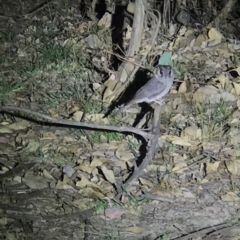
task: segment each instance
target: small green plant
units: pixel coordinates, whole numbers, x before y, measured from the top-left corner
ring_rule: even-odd
[[[165,234],[164,234],[161,239],[162,240],[169,240],[168,236]]]
[[[171,144],[167,144],[169,145],[165,148],[166,153],[170,155],[176,151],[177,149],[177,145],[173,144],[169,143]]]
[[[38,148],[37,150],[33,152],[34,156],[36,157],[40,157],[44,159],[44,154],[41,150],[41,148]]]
[[[101,29],[101,27],[96,24],[93,24],[89,29],[89,33],[92,34],[97,34]]]
[[[53,63],[56,64],[62,63],[65,64],[67,60],[68,55],[66,49],[60,45],[55,43],[50,43],[52,44],[44,45],[43,46],[43,47],[38,49],[42,56],[41,57],[41,61],[44,67],[45,66],[52,65]]]
[[[202,140],[208,140],[210,141],[214,139],[218,139],[222,136],[223,132],[223,127],[226,122],[226,117],[229,115],[230,111],[227,106],[226,102],[222,100],[220,100],[220,101],[214,109],[210,105],[209,107],[205,104],[203,103],[197,107],[196,111],[197,113],[197,120],[202,131]]]
[[[115,233],[117,232],[113,232],[112,235],[107,234],[110,235],[106,237],[106,240],[117,240],[120,238],[112,236],[117,234]]]
[[[59,166],[63,166],[61,167],[68,165],[70,160],[70,157],[68,157],[64,156],[59,153],[50,153],[48,159],[46,159],[44,160],[48,162],[50,161],[58,165]]]
[[[128,148],[131,150],[137,150],[139,148],[139,144],[138,144],[130,139],[128,137],[127,141],[128,139]]]
[[[0,97],[7,96],[12,94],[17,91],[23,87],[23,83],[19,80],[19,82],[15,81],[17,82],[9,82],[8,80],[4,79],[0,79],[1,84],[0,85]]]
[[[135,196],[131,194],[128,194],[129,199],[129,203],[128,204],[134,208],[137,208],[141,206],[148,201],[148,200],[141,197]]]
[[[77,60],[78,68],[81,70],[85,68],[89,68],[91,67],[90,63],[86,57],[85,57],[84,53],[80,50],[79,50],[75,52],[74,53],[74,54]]]
[[[148,200],[138,196],[135,196],[128,192],[123,188],[122,187],[124,194],[125,195],[127,196],[129,201],[128,202],[124,204],[123,203],[119,203],[117,204],[123,206],[125,205],[130,206],[136,209],[137,208],[141,206],[145,203],[149,201]]]
[[[228,110],[226,102],[222,99],[221,99],[218,105],[217,109],[216,113],[217,111],[217,116],[223,118],[224,118],[229,114],[229,110]]]
[[[108,207],[109,203],[107,200],[98,198],[95,204],[94,208],[96,212],[96,213],[100,213],[104,212],[104,210]]]
[[[59,104],[60,104],[62,100],[60,95],[58,94],[60,93],[47,93],[43,95],[45,96],[44,97],[47,99],[45,100],[47,105],[53,107],[59,106]]]
[[[84,93],[78,92],[78,90],[77,89],[75,95],[77,99],[81,105],[83,109],[83,112],[86,113],[91,114],[98,113],[100,111],[101,107],[101,103],[99,101],[95,100],[92,99],[88,97],[84,97],[83,94]]]
[[[11,31],[7,31],[5,32],[0,32],[0,43],[5,43],[3,42],[9,43],[13,43],[14,41],[14,36],[17,34]]]
[[[104,137],[108,143],[112,141],[120,141],[122,138],[122,134],[114,132],[103,132],[97,131],[95,132],[91,135],[93,142],[98,143],[102,142],[101,141],[101,137]]]

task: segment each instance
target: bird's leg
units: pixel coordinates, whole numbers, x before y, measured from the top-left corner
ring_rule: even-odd
[[[164,105],[165,103],[164,99],[161,98],[161,99],[153,101],[156,102],[157,104]]]

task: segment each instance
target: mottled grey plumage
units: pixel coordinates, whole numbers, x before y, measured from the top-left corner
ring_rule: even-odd
[[[156,72],[153,78],[148,81],[145,85],[138,90],[130,102],[128,102],[125,106],[121,106],[119,110],[113,115],[115,115],[123,111],[124,111],[132,105],[138,103],[147,102],[145,103],[157,102],[163,98],[170,90],[172,86],[174,77],[173,72],[170,66],[166,65],[158,65],[156,69]]]

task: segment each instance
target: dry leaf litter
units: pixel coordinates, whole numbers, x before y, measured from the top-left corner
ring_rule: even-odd
[[[42,124],[6,114],[1,115],[0,136],[0,177],[2,185],[1,196],[1,235],[7,239],[22,239],[28,236],[37,239],[58,239],[63,236],[70,239],[191,239],[182,237],[198,232],[192,239],[214,239],[219,236],[223,239],[234,239],[229,237],[239,235],[237,216],[239,204],[239,146],[240,138],[239,123],[240,67],[238,59],[240,51],[240,43],[236,40],[228,38],[219,30],[213,27],[200,31],[196,28],[171,23],[168,32],[157,37],[152,46],[150,41],[153,31],[147,25],[143,32],[142,43],[139,53],[132,58],[122,57],[124,61],[153,70],[154,59],[168,50],[172,55],[173,69],[176,75],[173,89],[166,98],[161,117],[159,144],[164,143],[164,147],[158,149],[153,160],[146,168],[143,175],[116,200],[116,186],[125,182],[142,153],[144,140],[132,135],[75,128],[66,128],[51,124]],[[5,34],[0,49],[2,58],[1,69],[1,98],[3,104],[23,107],[47,114],[51,117],[100,124],[110,124],[120,126],[132,126],[140,110],[134,107],[129,109],[125,116],[103,118],[102,108],[106,108],[118,95],[124,83],[119,80],[118,73],[109,67],[113,53],[111,30],[112,15],[110,10],[97,22],[94,12],[88,9],[87,14],[90,19],[83,18],[77,1],[49,1],[48,5],[36,12],[22,15],[39,4],[27,2],[24,8],[17,6],[13,16],[9,10],[12,5],[4,4],[4,24],[0,23],[1,31]],[[125,50],[129,45],[132,29],[127,22],[124,42]],[[138,128],[145,126],[151,114],[147,113],[138,123]],[[213,236],[213,225],[216,232]],[[145,58],[146,62],[139,62]]]

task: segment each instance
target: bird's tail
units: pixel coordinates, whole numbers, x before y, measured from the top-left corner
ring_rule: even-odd
[[[127,110],[130,106],[129,104],[125,105],[122,105],[116,108],[115,110],[111,115],[114,117],[123,112]]]

